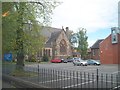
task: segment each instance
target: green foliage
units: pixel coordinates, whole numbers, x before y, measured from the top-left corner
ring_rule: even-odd
[[[2,5],[2,16],[5,12],[9,12],[8,13],[5,17],[2,17],[2,23],[3,41],[3,54],[9,52],[11,52],[18,55],[21,59],[20,62],[23,62],[23,59],[21,57],[21,54],[30,54],[34,55],[39,51],[41,50],[44,44],[44,36],[42,36],[41,31],[41,26],[46,25],[48,25],[50,22],[52,13],[54,8],[60,3],[55,0],[39,0],[39,2],[3,2]],[[37,21],[38,19],[39,17],[39,22]]]
[[[78,30],[80,31],[77,33],[78,43],[78,51],[80,52],[82,60],[83,58],[84,60],[87,56],[88,44],[87,40],[88,38],[86,35],[86,29],[83,28]]]
[[[4,17],[2,17],[2,39],[3,49],[3,53],[7,52],[14,51],[14,49],[16,45],[14,44],[16,44],[15,40],[16,36],[16,30],[17,28],[16,27],[17,23],[16,22],[17,16],[13,10],[12,11],[13,5],[13,3],[4,3],[6,2],[2,3],[2,7],[3,5],[2,9],[2,13],[4,13],[8,11],[9,9],[10,14],[9,12],[8,16]],[[6,7],[7,6],[9,7]]]
[[[31,62],[36,62],[36,60],[35,55],[31,55],[30,57],[29,55],[28,61]]]
[[[67,59],[74,58],[72,56],[68,56]]]
[[[78,41],[77,40],[77,34],[75,33],[73,33],[70,38],[70,40],[72,47],[76,48],[75,47],[77,46],[74,45],[76,45]]]
[[[42,61],[46,61],[45,62],[49,61],[49,57],[46,55],[44,55],[42,59]]]

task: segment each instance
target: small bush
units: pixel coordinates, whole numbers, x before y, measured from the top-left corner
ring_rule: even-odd
[[[73,58],[74,57],[68,56],[67,59]]]
[[[34,55],[33,55],[29,57],[29,62],[36,62],[36,59]]]
[[[49,61],[49,57],[46,55],[44,55],[42,59],[42,61],[46,62]]]

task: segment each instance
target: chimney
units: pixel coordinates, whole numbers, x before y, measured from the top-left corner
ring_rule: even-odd
[[[66,32],[69,31],[69,27],[66,27]]]
[[[70,27],[66,27],[66,34],[68,38],[70,37],[69,28]]]

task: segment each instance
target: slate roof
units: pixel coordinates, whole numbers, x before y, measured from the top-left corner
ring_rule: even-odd
[[[51,36],[47,42],[45,43],[55,42],[59,35],[60,35],[61,31],[56,31],[58,32],[53,32],[51,35]]]
[[[52,33],[59,31],[63,30],[62,29],[50,27],[42,27],[41,34],[42,32],[42,35],[48,38],[50,38]]]
[[[105,39],[100,39],[98,40],[92,45],[91,49],[99,49],[99,44]]]
[[[47,41],[45,45],[45,47],[52,47],[52,43],[54,43],[58,37],[62,30],[62,29],[50,27],[43,27],[41,32],[44,37],[46,37]]]

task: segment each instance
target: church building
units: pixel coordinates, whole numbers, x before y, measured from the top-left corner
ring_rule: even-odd
[[[53,58],[59,58],[63,59],[62,58],[64,59],[72,55],[71,45],[69,40],[70,38],[70,34],[71,36],[72,30],[71,32],[67,26],[65,29],[63,27],[62,29],[50,27],[43,27],[42,30],[42,34],[45,38],[46,41],[43,50],[42,48],[41,56],[47,55],[48,57]]]

